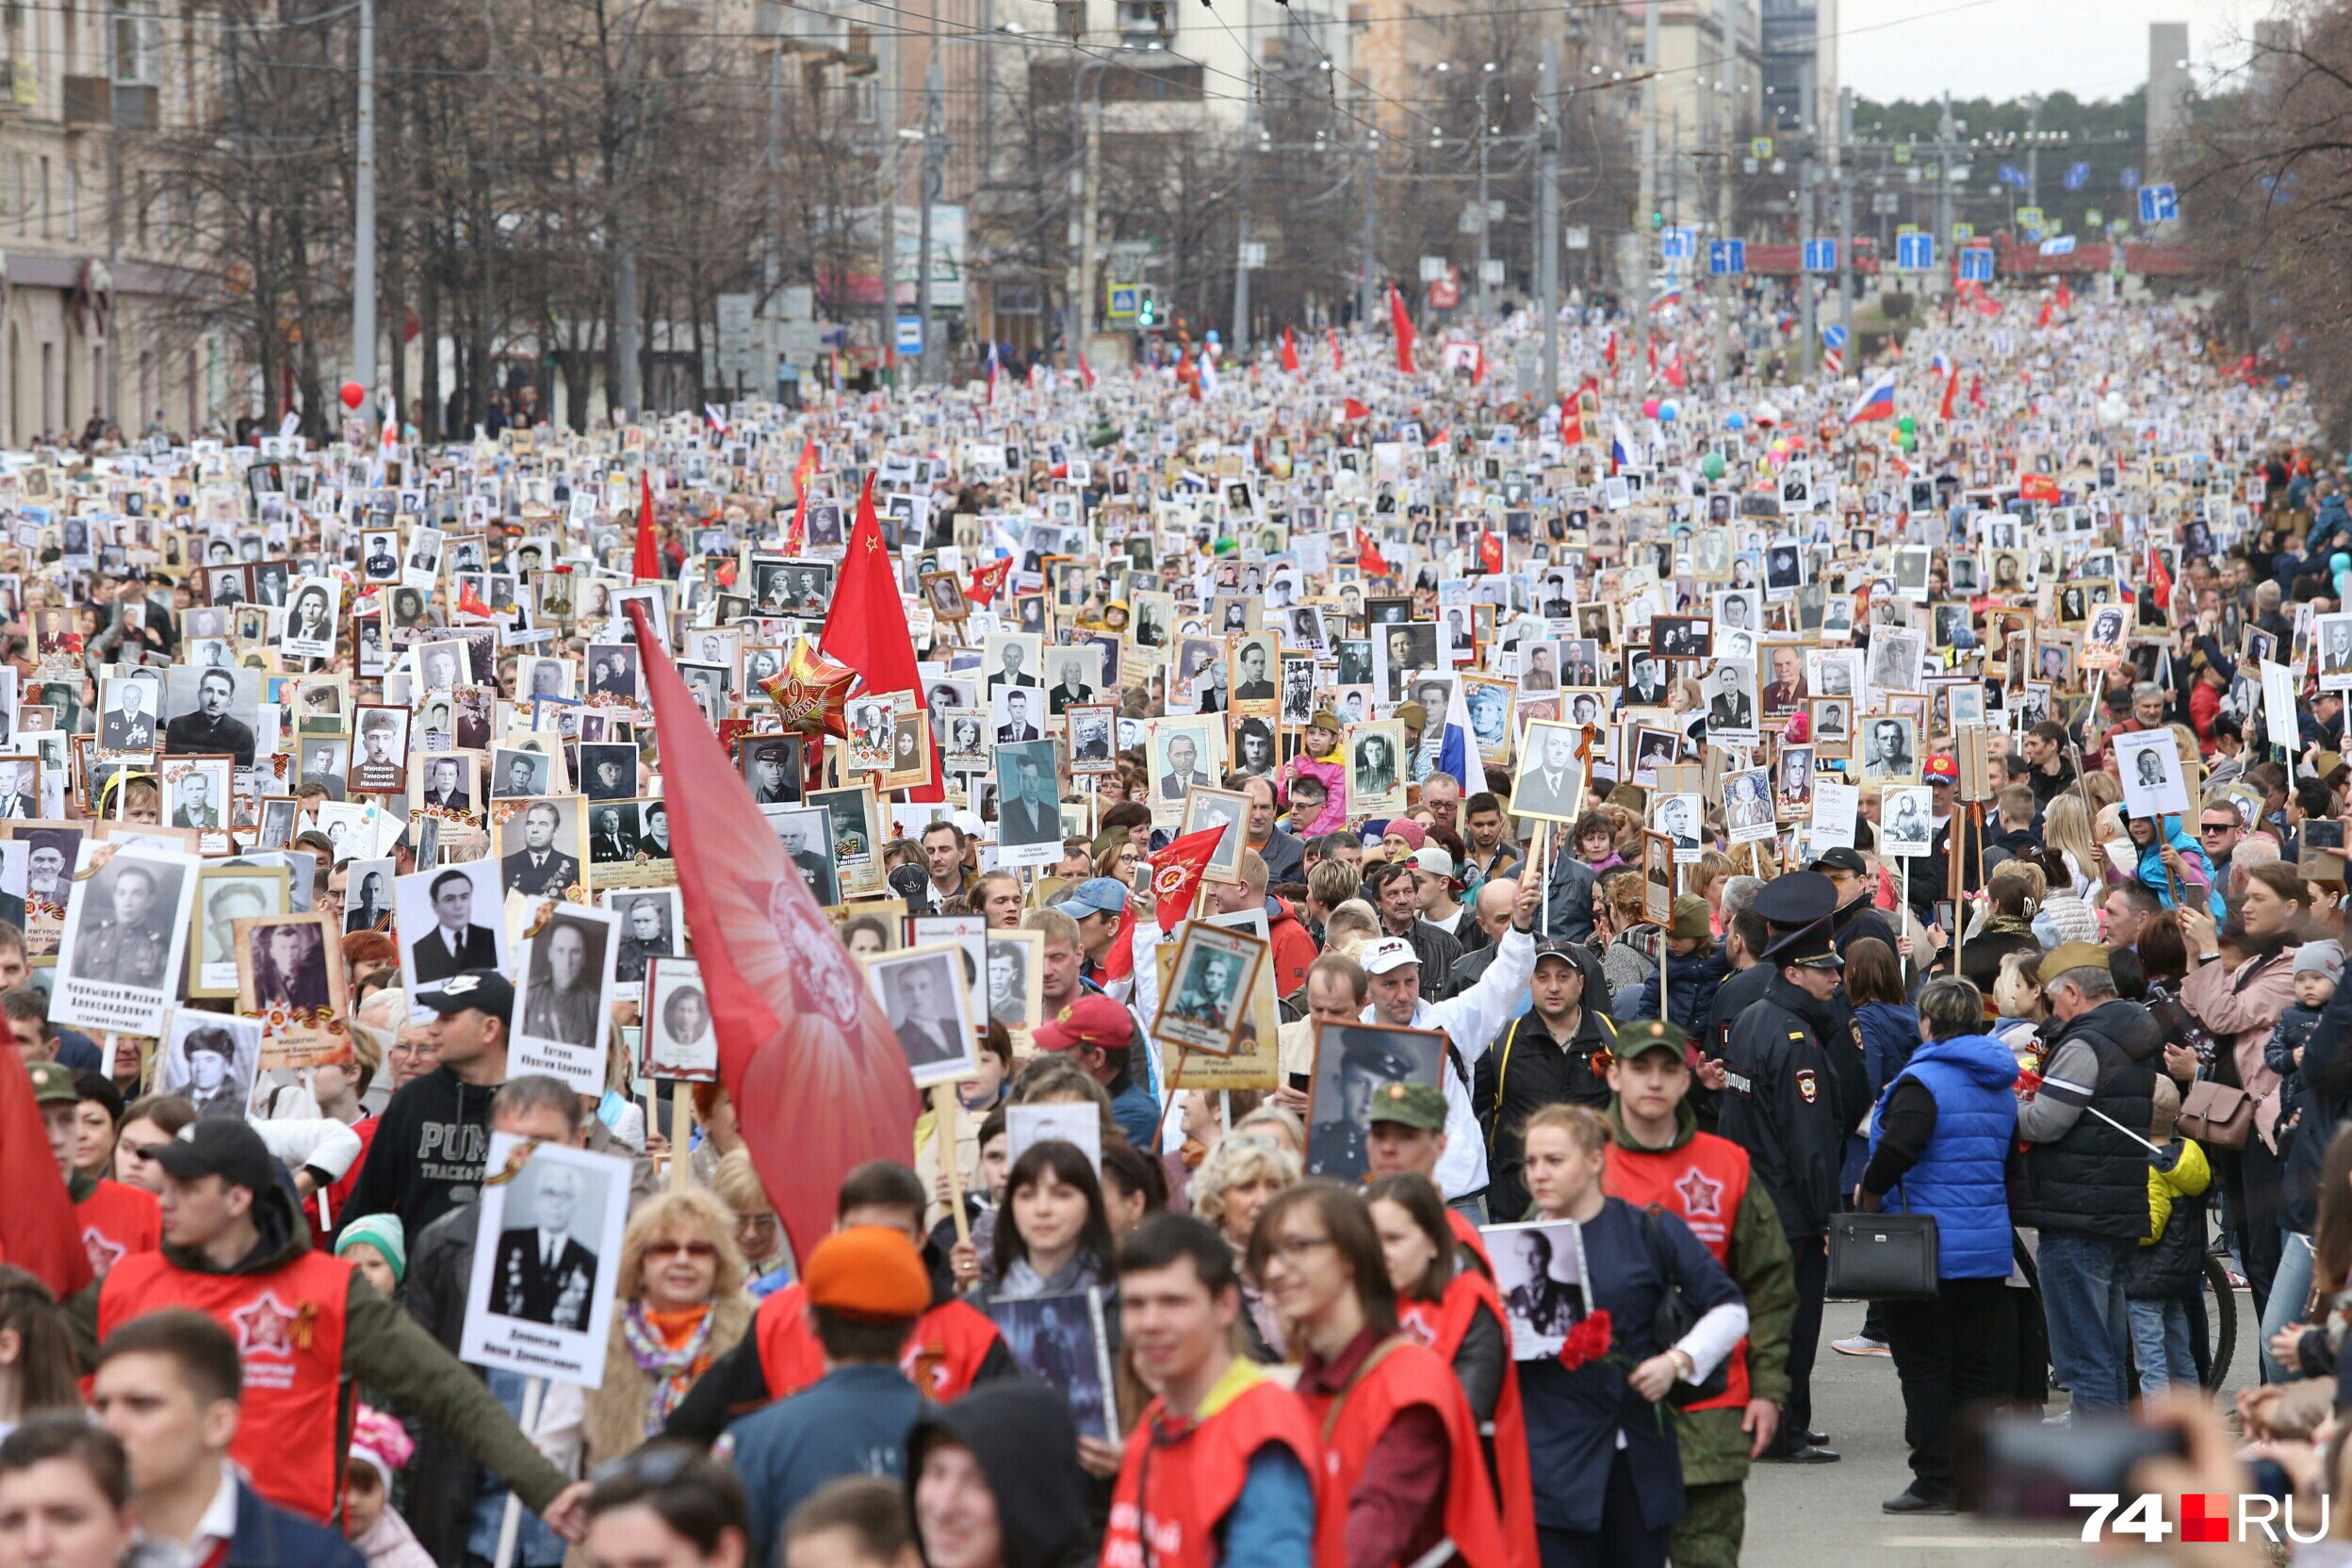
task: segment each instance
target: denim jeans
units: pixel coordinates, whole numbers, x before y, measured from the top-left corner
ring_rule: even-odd
[[[2122,1280],[2125,1261],[2137,1242],[2046,1231],[2041,1233],[2037,1264],[2051,1358],[2059,1377],[2071,1392],[2071,1411],[2080,1413],[2122,1410],[2128,1402],[2127,1369],[2131,1332]]]
[[[2261,1315],[2258,1345],[2263,1380],[2267,1382],[2284,1382],[2291,1377],[2270,1355],[2271,1338],[2286,1325],[2302,1319],[2312,1282],[2314,1258],[2311,1239],[2297,1233],[2282,1230],[2282,1246],[2278,1268]]]
[[[2129,1310],[2132,1347],[2137,1365],[2140,1394],[2154,1395],[2170,1383],[2194,1388],[2198,1381],[2186,1299],[2180,1298],[2131,1298]]]

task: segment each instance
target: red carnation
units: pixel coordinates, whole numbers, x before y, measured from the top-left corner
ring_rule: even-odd
[[[1609,1355],[1612,1345],[1612,1325],[1609,1314],[1605,1310],[1597,1309],[1571,1328],[1559,1353],[1560,1362],[1571,1372]]]

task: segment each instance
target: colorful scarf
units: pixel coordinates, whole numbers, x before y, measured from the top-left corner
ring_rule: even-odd
[[[710,1303],[668,1313],[650,1308],[641,1299],[628,1302],[622,1316],[623,1340],[636,1366],[651,1380],[653,1385],[644,1432],[648,1439],[661,1435],[668,1418],[712,1359],[708,1348],[715,1315]]]

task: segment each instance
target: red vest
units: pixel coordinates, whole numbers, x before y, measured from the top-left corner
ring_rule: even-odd
[[[95,1276],[103,1280],[119,1261],[128,1254],[155,1251],[160,1244],[159,1204],[155,1197],[143,1189],[101,1179],[90,1195],[74,1204],[82,1240]]]
[[[1254,1455],[1270,1444],[1289,1448],[1311,1479],[1316,1476],[1318,1444],[1305,1407],[1298,1396],[1272,1380],[1260,1380],[1205,1421],[1194,1423],[1168,1414],[1162,1402],[1154,1398],[1127,1440],[1101,1559],[1102,1568],[1213,1568],[1218,1559],[1217,1529],[1237,1500]]]
[[[926,1399],[949,1403],[968,1391],[991,1348],[1002,1338],[992,1320],[964,1300],[953,1299],[934,1305],[917,1319],[900,1361],[900,1368]],[[762,1373],[772,1398],[782,1398],[808,1387],[825,1375],[822,1347],[808,1325],[806,1287],[796,1282],[775,1292],[760,1302],[753,1331]]]
[[[1514,1568],[1535,1568],[1540,1557],[1534,1523],[1530,1460],[1515,1362],[1507,1359],[1493,1424],[1492,1449],[1504,1536]],[[1509,1321],[1493,1281],[1468,1270],[1457,1270],[1440,1301],[1399,1300],[1399,1329],[1426,1346],[1451,1366],[1479,1306],[1484,1306],[1504,1335],[1508,1358]]]
[[[100,1286],[98,1332],[102,1343],[119,1325],[144,1314],[172,1308],[192,1308],[220,1322],[236,1337],[243,1365],[242,1414],[231,1453],[263,1498],[315,1520],[325,1521],[335,1511],[343,1465],[338,1423],[348,1295],[355,1265],[307,1249],[280,1267],[257,1274],[220,1275],[192,1273],[172,1265],[160,1251],[133,1253],[118,1261]]]
[[[1608,1149],[1603,1182],[1605,1192],[1639,1208],[1661,1207],[1682,1218],[1693,1233],[1726,1268],[1729,1245],[1750,1179],[1750,1161],[1746,1150],[1727,1139],[1700,1131],[1680,1148],[1662,1152],[1633,1150],[1613,1141]],[[1744,1337],[1731,1353],[1725,1394],[1683,1407],[1684,1411],[1743,1409],[1749,1401],[1748,1342]]]
[[[1449,1467],[1444,1493],[1444,1530],[1468,1568],[1511,1568],[1513,1560],[1508,1548],[1467,1399],[1448,1363],[1401,1334],[1377,1348],[1350,1387],[1338,1396],[1302,1395],[1310,1414],[1320,1424],[1324,1446],[1322,1473],[1318,1478],[1315,1568],[1345,1568],[1348,1504],[1372,1449],[1401,1411],[1424,1405],[1440,1414],[1446,1433]]]

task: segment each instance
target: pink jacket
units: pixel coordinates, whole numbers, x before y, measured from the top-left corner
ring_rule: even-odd
[[[2290,946],[2269,959],[2250,959],[2231,971],[2217,961],[2193,969],[2180,986],[2180,999],[2193,1017],[2219,1040],[2229,1040],[2241,1086],[2256,1100],[2256,1125],[2265,1143],[2275,1148],[2274,1127],[2279,1112],[2279,1077],[2264,1063],[2265,1047],[2282,1011],[2293,1000],[2294,961],[2297,949]]]
[[[1312,838],[1338,830],[1347,825],[1348,816],[1346,803],[1347,780],[1345,763],[1340,761],[1324,762],[1313,760],[1302,754],[1295,757],[1286,766],[1285,779],[1307,773],[1325,782],[1328,792],[1326,805],[1315,823],[1293,830],[1299,838]]]
[[[433,1560],[417,1541],[406,1522],[387,1502],[376,1523],[351,1543],[367,1560],[369,1568],[434,1568]]]

